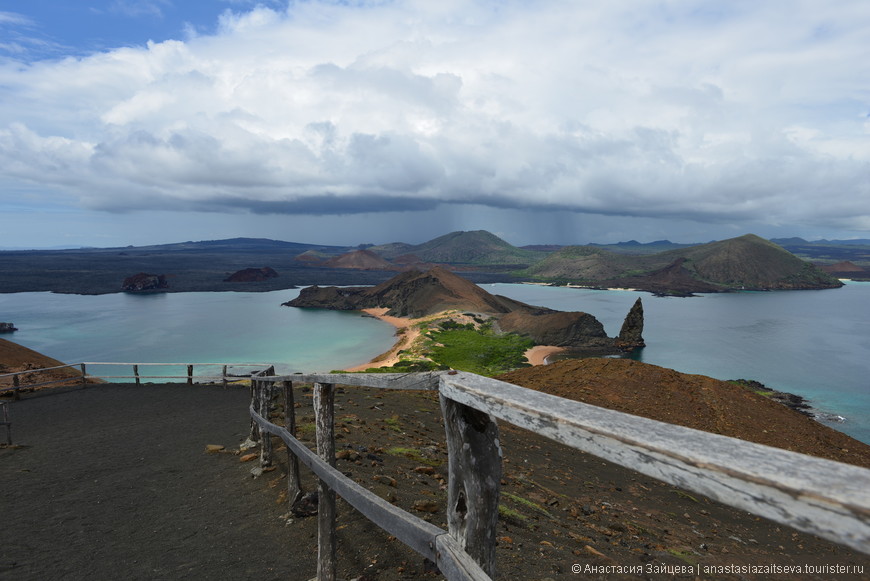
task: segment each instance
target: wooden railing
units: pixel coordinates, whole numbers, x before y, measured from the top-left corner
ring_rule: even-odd
[[[325,581],[336,579],[335,497],[337,493],[370,520],[434,563],[450,581],[491,579],[495,570],[495,541],[502,467],[497,418],[679,487],[800,530],[870,554],[870,470],[600,408],[472,374],[454,371],[406,374],[312,374],[274,375],[274,368],[265,364],[146,364],[90,362],[0,375],[0,379],[13,378],[13,386],[0,386],[0,391],[19,390],[91,378],[178,379],[226,382],[251,379],[251,438],[260,442],[260,467],[273,463],[270,433],[282,438],[288,448],[288,498],[292,504],[301,494],[299,462],[318,475],[318,580]],[[335,469],[334,400],[335,384],[385,389],[438,391],[444,419],[448,454],[447,531],[397,508]],[[316,426],[316,452],[295,438],[294,383],[313,383]],[[20,384],[19,375],[78,366],[83,375],[35,384]],[[186,365],[188,374],[177,376],[139,375],[139,365]],[[285,426],[269,422],[269,409],[278,386],[284,391]],[[86,373],[88,366],[133,365],[132,375],[99,376]],[[228,367],[266,367],[244,378],[227,374]],[[221,375],[193,375],[195,365],[222,366]]]
[[[249,380],[252,373],[242,374],[228,373],[233,368],[255,367],[260,369],[269,368],[275,370],[269,363],[135,363],[113,362],[83,362],[79,363],[0,374],[0,393],[12,391],[17,400],[22,390],[74,383],[78,382],[85,386],[89,379],[129,379],[139,386],[142,379],[157,379],[163,381],[183,378],[189,385],[196,381],[220,381],[226,386],[229,382]],[[22,378],[31,375],[68,368],[80,370],[80,374],[46,381],[28,383],[22,382]],[[183,375],[149,375],[140,373],[141,367],[185,367],[187,372]],[[94,368],[100,366],[131,367],[131,374],[107,374],[93,373]],[[221,368],[220,374],[210,374],[194,375],[195,367]]]
[[[542,393],[478,375],[453,371],[410,374],[297,374],[286,376],[259,375],[252,382],[251,418],[259,430],[261,466],[272,463],[271,433],[285,441],[290,468],[288,496],[292,504],[300,493],[298,462],[302,462],[318,476],[318,581],[335,580],[335,493],[340,495],[367,518],[437,565],[448,580],[490,580],[495,570],[495,542],[501,469],[497,418],[668,483],[803,531],[870,554],[870,470],[609,410]],[[438,390],[445,423],[449,469],[446,531],[393,506],[335,469],[334,418],[334,388],[336,384],[387,389]],[[295,438],[293,383],[313,383],[316,426],[316,453]],[[268,411],[276,388],[280,386],[284,392],[285,427],[270,423]]]

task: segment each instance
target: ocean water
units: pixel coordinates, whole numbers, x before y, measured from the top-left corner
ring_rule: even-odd
[[[625,316],[638,297],[642,298],[645,322],[643,335],[647,345],[635,358],[647,363],[725,380],[742,378],[760,381],[771,388],[801,395],[820,411],[845,417],[845,421],[826,421],[832,427],[870,444],[870,282],[848,282],[843,288],[814,291],[789,291],[710,294],[687,298],[667,298],[634,291],[607,291],[509,284],[486,285],[486,290],[529,303],[561,310],[588,312],[600,320],[611,337],[618,334]]]
[[[261,293],[235,292],[169,293],[139,295],[122,293],[92,296],[40,293],[0,294],[0,321],[13,321],[19,330],[6,338],[65,362],[85,362],[275,363],[279,372],[325,372],[366,362],[389,348],[395,340],[393,327],[358,313],[290,308],[280,304],[298,296],[298,289]],[[168,375],[184,373],[181,368],[148,368],[149,373]]]
[[[712,294],[689,298],[663,298],[632,291],[602,291],[514,284],[485,285],[486,290],[532,304],[558,309],[586,311],[600,319],[610,336],[618,334],[622,321],[637,297],[642,297],[645,315],[644,337],[648,345],[635,357],[645,362],[722,379],[753,378],[773,388],[802,395],[817,409],[846,418],[830,425],[869,444],[870,438],[870,283],[849,283],[842,289]],[[120,294],[89,296],[36,293],[0,294],[0,321],[13,321],[20,330],[7,338],[63,361],[181,362],[274,362],[279,372],[328,371],[362,363],[387,350],[396,340],[391,325],[355,313],[301,309],[279,306],[298,295],[297,289],[263,293],[175,293],[140,295]],[[161,374],[179,374],[179,369],[159,369]]]

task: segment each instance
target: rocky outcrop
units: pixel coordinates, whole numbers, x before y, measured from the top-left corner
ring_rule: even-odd
[[[644,347],[645,343],[642,335],[644,323],[644,318],[642,302],[639,296],[632,308],[631,308],[624,321],[619,334],[616,340],[616,346],[621,350],[627,352],[631,352],[637,349]]]
[[[18,330],[14,325],[13,323],[7,322],[0,322],[0,333],[4,333],[13,332]]]
[[[582,312],[566,312],[546,310],[531,311],[519,310],[500,316],[496,324],[499,330],[506,333],[515,333],[532,339],[536,344],[575,348],[594,352],[611,353],[615,351],[615,343],[613,338],[608,337],[602,324],[593,315]]]
[[[401,274],[373,288],[370,295],[377,300],[379,306],[390,307],[388,314],[393,316],[417,318],[453,309],[480,313],[497,314],[509,312],[523,303],[491,294],[459,275],[440,267],[436,267],[426,272],[414,270]]]
[[[162,274],[158,275],[154,274],[150,274],[142,272],[124,279],[122,286],[122,290],[132,292],[159,290],[170,288],[166,276]]]
[[[379,306],[376,300],[368,296],[369,287],[322,287],[315,285],[302,289],[298,297],[282,304],[284,306],[307,308],[317,308],[333,310],[360,310]]]
[[[309,287],[303,290],[297,298],[287,302],[285,306],[350,310],[380,307],[389,308],[388,314],[393,316],[417,318],[453,309],[491,314],[503,314],[518,308],[522,303],[488,293],[473,283],[443,268],[434,268],[424,273],[416,270],[404,272],[375,287]]]
[[[271,278],[277,277],[278,273],[270,267],[266,266],[261,268],[248,268],[235,272],[224,280],[224,282],[261,282]]]
[[[310,287],[303,289],[298,297],[284,304],[286,306],[348,310],[383,307],[388,308],[391,316],[417,318],[452,310],[490,315],[496,332],[513,333],[528,337],[537,344],[568,347],[601,354],[632,350],[642,346],[643,312],[639,299],[624,323],[621,339],[608,337],[602,324],[591,314],[580,312],[563,312],[530,305],[499,295],[494,295],[455,273],[439,267],[423,273],[416,270],[402,273],[376,287]]]

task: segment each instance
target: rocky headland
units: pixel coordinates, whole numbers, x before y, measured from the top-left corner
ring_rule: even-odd
[[[501,333],[512,333],[531,339],[535,344],[574,348],[598,354],[608,354],[626,352],[643,346],[642,332],[643,324],[642,306],[638,300],[619,337],[608,337],[602,324],[591,314],[580,312],[565,312],[530,305],[499,295],[494,295],[455,273],[437,267],[425,272],[414,270],[402,273],[376,287],[357,287],[349,288],[313,286],[303,289],[298,297],[284,304],[291,307],[320,308],[339,310],[387,309],[383,314],[394,317],[420,318],[448,311],[477,315],[492,321],[492,328]]]

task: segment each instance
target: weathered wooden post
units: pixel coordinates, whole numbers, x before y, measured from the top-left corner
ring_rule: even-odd
[[[193,382],[193,365],[187,365],[187,384],[192,386]]]
[[[222,384],[224,389],[226,389],[228,385],[227,374],[227,365],[223,365],[222,368]]]
[[[6,429],[6,441],[7,445],[12,446],[11,427],[11,422],[10,418],[8,402],[2,401],[4,402],[0,402],[0,407],[2,407],[3,414],[2,415],[2,422],[0,422],[0,425],[4,425]]]
[[[448,497],[447,516],[449,532],[490,577],[495,578],[495,551],[500,483],[502,475],[501,452],[498,427],[494,419],[488,414],[449,399],[441,394],[440,399],[444,419],[448,452]]]
[[[336,494],[323,480],[319,478],[318,485],[318,558],[317,581],[336,581]],[[313,400],[316,420],[316,445],[318,455],[331,466],[335,468],[334,413],[334,384],[315,383]]]
[[[260,395],[260,405],[258,412],[266,421],[270,421],[270,412],[273,389],[273,382],[266,380],[258,380]],[[265,468],[272,465],[272,445],[271,434],[262,427],[260,430],[260,466]]]
[[[138,364],[134,364],[133,366],[133,370],[135,379],[135,385],[140,386],[140,378],[139,373]]]
[[[251,408],[256,411],[260,411],[259,386],[259,381],[252,376],[250,383]],[[258,442],[260,433],[259,426],[252,417],[251,421],[249,437],[248,439],[252,442]]]
[[[86,367],[85,363],[81,363],[80,365],[82,377],[81,379],[82,385],[83,387],[87,385],[86,374]]]
[[[302,490],[300,480],[299,461],[288,445],[287,449],[288,463],[288,494],[289,506],[293,506],[302,495]],[[295,403],[294,398],[292,381],[284,381],[283,385],[284,399],[285,427],[292,437],[296,437]]]
[[[20,383],[19,374],[15,374],[13,377],[13,400],[20,400]]]

